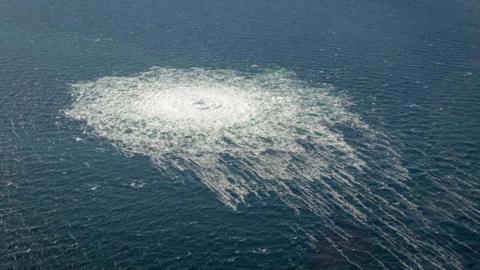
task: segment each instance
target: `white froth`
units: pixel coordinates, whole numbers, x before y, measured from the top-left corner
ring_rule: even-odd
[[[254,116],[256,107],[256,100],[241,95],[241,90],[234,87],[223,87],[215,85],[180,85],[165,90],[159,87],[147,90],[143,93],[135,103],[133,109],[138,112],[138,116],[147,119],[158,119],[159,121],[178,122],[176,128],[203,129],[219,129],[243,123],[249,120]]]
[[[342,239],[351,239],[350,235],[334,224],[329,217],[334,214],[348,215],[357,226],[368,224],[370,218],[383,217],[368,226],[373,230],[371,237],[406,268],[416,268],[428,262],[432,265],[460,265],[456,257],[429,239],[418,240],[416,234],[397,218],[399,214],[423,221],[415,205],[393,187],[409,188],[404,183],[409,177],[385,135],[368,127],[357,115],[348,111],[344,100],[331,94],[331,86],[310,87],[297,79],[293,73],[282,70],[248,74],[225,70],[190,69],[186,70],[156,68],[130,77],[105,77],[98,80],[73,85],[73,103],[65,113],[70,118],[81,120],[98,136],[107,138],[126,153],[147,155],[162,170],[187,170],[197,176],[226,205],[235,208],[242,203],[246,203],[249,196],[261,198],[274,194],[287,205],[299,212],[306,208],[321,218],[326,230]],[[342,130],[348,130],[359,145],[355,149],[345,137]],[[380,153],[385,159],[378,165],[378,157],[369,158],[364,149]],[[358,175],[369,180],[370,184],[357,180]],[[382,188],[382,192],[377,192],[371,185]],[[332,242],[341,255],[343,251]]]
[[[298,82],[289,77],[293,75],[283,71],[265,74],[249,78],[231,71],[211,71],[199,69],[185,70],[154,69],[134,77],[106,77],[94,82],[73,85],[75,102],[66,115],[83,120],[99,135],[109,138],[121,147],[137,153],[152,154],[156,157],[161,153],[193,153],[197,154],[216,153],[224,153],[234,151],[264,151],[268,149],[285,150],[296,146],[295,140],[312,134],[316,137],[321,136],[325,131],[318,121],[331,112],[325,109],[334,99],[328,97],[323,89],[310,89],[308,96],[315,95],[318,108],[299,110],[303,103],[310,102],[297,87]]]

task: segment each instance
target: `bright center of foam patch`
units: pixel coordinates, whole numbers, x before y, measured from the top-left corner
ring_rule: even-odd
[[[245,91],[236,87],[224,87],[215,84],[199,86],[187,85],[180,84],[168,89],[155,89],[145,90],[139,97],[133,107],[133,111],[138,112],[140,118],[154,118],[160,121],[170,122],[175,121],[177,124],[175,129],[218,129],[243,123],[253,118],[257,109],[257,103],[255,99],[245,95]]]

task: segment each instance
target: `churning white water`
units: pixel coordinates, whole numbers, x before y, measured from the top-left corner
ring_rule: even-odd
[[[148,155],[158,166],[169,160],[164,158],[171,154],[184,159],[186,163],[196,164],[195,170],[206,185],[218,194],[223,202],[232,207],[245,200],[245,196],[251,193],[255,195],[272,190],[282,190],[287,188],[284,182],[302,175],[309,181],[326,173],[333,164],[327,160],[333,158],[343,162],[335,165],[338,169],[345,165],[360,168],[364,162],[355,154],[353,149],[343,140],[342,135],[331,130],[330,126],[338,121],[349,121],[349,124],[362,125],[356,116],[347,112],[342,105],[343,101],[328,94],[329,86],[309,88],[295,78],[294,74],[286,71],[267,71],[261,74],[247,75],[232,71],[196,69],[184,70],[155,68],[150,71],[131,77],[105,77],[93,82],[81,83],[73,85],[74,104],[66,113],[70,117],[86,121],[96,134],[111,140],[124,151]],[[240,164],[243,169],[255,173],[255,177],[270,180],[262,183],[253,182],[240,175],[231,175],[228,168],[227,155]],[[316,143],[322,146],[321,157],[308,147],[308,143]],[[363,216],[349,204],[344,204],[357,217]],[[303,165],[291,163],[295,156],[301,157]]]
[[[434,266],[451,265],[457,267],[461,264],[450,252],[428,239],[418,239],[416,235],[399,217],[407,217],[428,225],[428,221],[416,210],[416,206],[398,190],[407,190],[408,174],[399,161],[399,154],[393,150],[386,135],[367,126],[357,114],[350,112],[346,100],[331,94],[333,87],[326,85],[310,86],[296,78],[295,74],[282,70],[267,70],[253,74],[225,70],[153,68],[149,71],[129,77],[106,77],[90,82],[83,82],[72,85],[73,103],[65,113],[69,117],[83,121],[95,135],[106,138],[126,153],[147,155],[159,169],[187,170],[197,176],[226,205],[235,209],[242,203],[248,203],[249,196],[260,198],[273,195],[297,212],[305,210],[313,212],[323,221],[324,227],[342,239],[351,239],[350,235],[329,218],[333,214],[343,213],[357,226],[368,224],[372,232],[369,237],[377,241],[378,248],[387,250],[406,268],[423,266],[426,262]],[[369,218],[381,216],[373,223]],[[381,263],[374,254],[368,254]],[[342,249],[330,241],[343,254]],[[350,133],[348,141],[344,132]]]

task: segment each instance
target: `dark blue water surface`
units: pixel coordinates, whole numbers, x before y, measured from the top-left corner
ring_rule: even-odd
[[[297,269],[480,269],[480,2],[473,0],[314,0],[200,1],[186,0],[164,1],[104,0],[63,1],[57,0],[0,0],[0,269],[15,269]],[[111,76],[126,76],[148,70],[154,66],[176,69],[223,69],[250,72],[257,67],[295,72],[297,79],[309,84],[325,83],[332,85],[331,94],[345,97],[351,104],[348,109],[387,141],[392,152],[369,148],[347,127],[337,127],[343,137],[369,164],[366,173],[354,174],[355,180],[368,186],[375,199],[347,197],[338,186],[338,196],[364,210],[366,217],[361,223],[340,210],[322,218],[307,208],[295,211],[278,200],[276,194],[259,198],[253,196],[235,209],[227,206],[190,171],[157,166],[145,155],[126,155],[105,138],[92,135],[82,122],[67,118],[62,112],[72,104],[71,84]],[[390,185],[398,176],[379,172],[389,165],[388,153],[396,153],[399,164],[406,172],[403,186]],[[334,191],[337,185],[332,180],[330,185]],[[381,210],[381,204],[392,208]]]

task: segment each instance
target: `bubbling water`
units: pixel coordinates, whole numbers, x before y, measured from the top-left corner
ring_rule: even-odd
[[[279,71],[248,77],[232,71],[212,71],[200,69],[176,70],[157,68],[134,77],[106,77],[94,82],[73,84],[75,103],[66,113],[70,117],[85,121],[99,135],[109,138],[118,146],[125,150],[152,155],[171,153],[178,154],[212,154],[240,152],[261,152],[269,149],[282,150],[298,148],[297,139],[310,136],[339,141],[338,136],[325,129],[325,124],[336,114],[342,113],[339,99],[328,96],[324,88],[302,88],[289,72]]]
[[[402,191],[408,190],[408,173],[401,165],[400,156],[391,146],[386,135],[369,127],[358,115],[349,111],[347,100],[331,94],[333,88],[328,85],[309,86],[296,78],[294,73],[283,70],[267,70],[257,73],[244,73],[226,70],[153,68],[149,71],[129,77],[106,77],[90,82],[77,83],[72,86],[73,104],[64,112],[67,116],[84,122],[94,134],[108,139],[125,153],[147,155],[160,170],[187,170],[213,191],[224,204],[235,209],[241,204],[248,204],[248,198],[256,197],[260,199],[275,194],[277,198],[298,213],[307,210],[321,218],[324,229],[320,232],[340,254],[349,262],[358,266],[332,239],[336,238],[350,241],[353,237],[329,218],[334,214],[347,216],[354,227],[361,227],[369,232],[369,237],[379,249],[383,249],[405,268],[440,267],[445,266],[462,267],[456,256],[430,239],[421,239],[401,218],[406,217],[428,228],[428,222]],[[387,268],[373,253],[368,253],[380,266]]]
[[[212,129],[216,130],[230,126],[243,123],[247,121],[253,117],[255,113],[254,100],[250,100],[243,96],[238,94],[235,87],[216,87],[211,85],[197,86],[184,85],[158,92],[159,88],[153,89],[155,91],[143,93],[135,103],[133,109],[139,113],[138,117],[145,119],[154,119],[177,122],[179,128],[200,129],[198,130]]]

